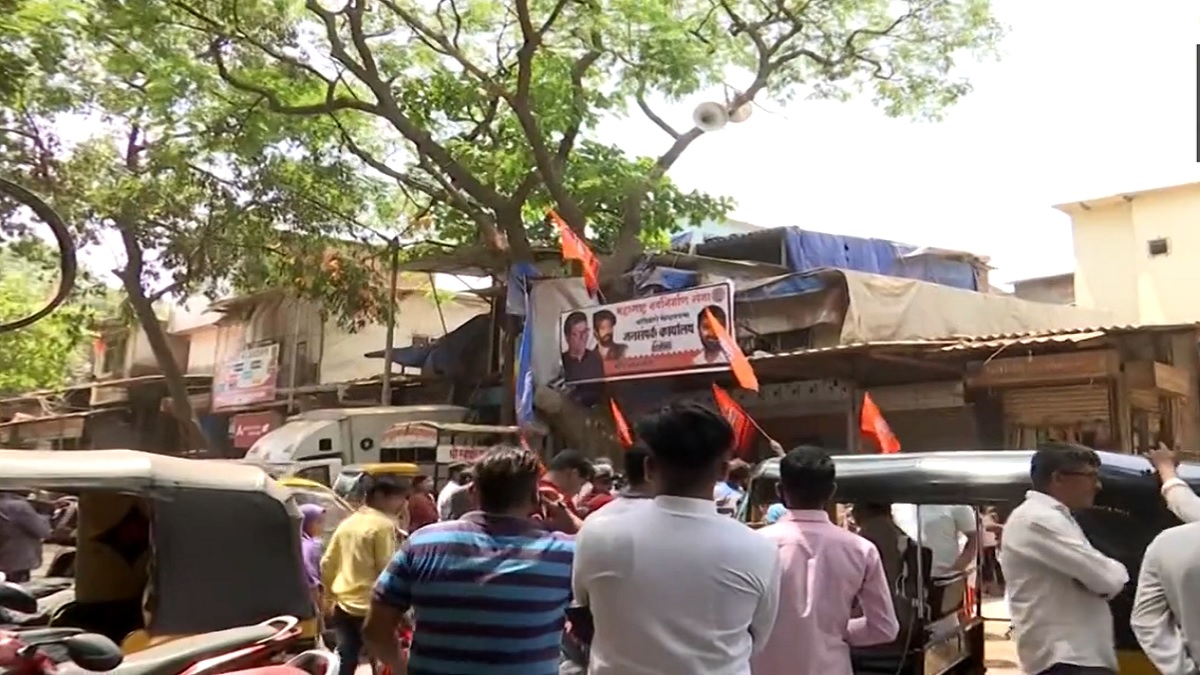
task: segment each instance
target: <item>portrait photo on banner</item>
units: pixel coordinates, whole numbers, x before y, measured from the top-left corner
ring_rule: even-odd
[[[617,303],[564,311],[559,320],[560,349],[563,379],[573,384],[724,370],[729,369],[729,358],[707,315],[729,331],[733,332],[733,286],[724,282]]]

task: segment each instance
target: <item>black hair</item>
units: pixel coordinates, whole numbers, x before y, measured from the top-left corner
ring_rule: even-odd
[[[607,321],[615,326],[616,320],[614,313],[607,309],[603,309],[594,313],[592,317],[592,326],[597,328],[602,321]]]
[[[724,461],[733,444],[734,436],[732,428],[724,417],[710,408],[697,403],[671,403],[656,412],[642,417],[636,424],[636,437],[643,441],[663,473],[663,484],[658,488],[669,494],[690,492],[700,487],[699,483],[720,480],[713,473],[718,464]]]
[[[624,452],[623,461],[623,471],[631,486],[640,486],[645,484],[647,480],[645,469],[645,461],[650,455],[649,448],[639,440]]]
[[[534,452],[522,448],[507,446],[498,446],[488,451],[474,466],[474,484],[480,507],[485,512],[502,513],[534,502],[540,473],[540,460]]]
[[[547,466],[548,471],[568,471],[573,470],[577,471],[582,479],[586,481],[591,480],[594,474],[594,468],[590,460],[582,453],[573,449],[563,449],[552,458]]]
[[[889,503],[879,502],[859,502],[852,505],[852,512],[856,517],[861,516],[891,516],[893,506]]]
[[[365,476],[366,482],[363,491],[365,501],[369,504],[378,499],[406,495],[410,490],[410,486],[391,475],[384,474],[377,476]]]
[[[834,494],[836,473],[834,461],[828,452],[811,446],[798,446],[786,454],[779,462],[780,484],[789,508],[800,509],[822,509]]]
[[[1054,473],[1077,471],[1086,467],[1096,468],[1100,467],[1100,458],[1094,450],[1085,446],[1069,443],[1050,442],[1040,444],[1031,461],[1030,470],[1031,481],[1035,489],[1044,492],[1052,482]]]
[[[701,326],[705,324],[705,311],[711,312],[714,320],[723,326],[727,326],[727,317],[723,308],[717,305],[709,305],[699,312],[697,319],[697,327]]]
[[[452,463],[448,468],[448,478],[457,482],[469,469],[469,465],[464,463]]]
[[[569,314],[564,321],[563,326],[563,332],[564,336],[569,335],[573,327],[581,323],[587,325],[587,317],[585,313],[580,311],[574,311]]]

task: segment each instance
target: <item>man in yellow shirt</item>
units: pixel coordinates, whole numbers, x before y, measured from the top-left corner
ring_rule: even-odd
[[[362,627],[370,604],[375,581],[385,569],[398,549],[398,519],[407,507],[408,487],[391,476],[374,477],[366,489],[364,506],[340,523],[331,537],[321,561],[322,582],[333,602],[332,624],[337,636],[337,652],[341,660],[340,675],[353,675],[363,650]]]

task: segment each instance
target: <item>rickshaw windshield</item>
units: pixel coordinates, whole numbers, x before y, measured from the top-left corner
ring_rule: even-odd
[[[293,487],[293,498],[298,505],[315,504],[324,510],[324,516],[322,536],[322,540],[327,542],[335,529],[351,512],[350,507],[334,493],[305,487]]]
[[[338,496],[344,499],[349,497],[353,492],[361,473],[357,471],[349,471],[343,470],[336,479],[332,487],[334,493]]]

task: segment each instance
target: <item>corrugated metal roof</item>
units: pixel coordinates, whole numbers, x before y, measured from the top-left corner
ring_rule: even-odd
[[[944,353],[977,350],[1000,349],[1015,346],[1076,343],[1104,337],[1108,335],[1144,331],[1159,332],[1200,328],[1200,322],[1175,324],[1130,324],[1022,333],[981,336],[962,336],[949,338],[884,341],[865,343],[854,343],[824,347],[798,349],[771,354],[759,353],[749,357],[754,360],[815,355],[865,352],[876,350],[885,351],[891,348],[918,348],[925,353]]]

